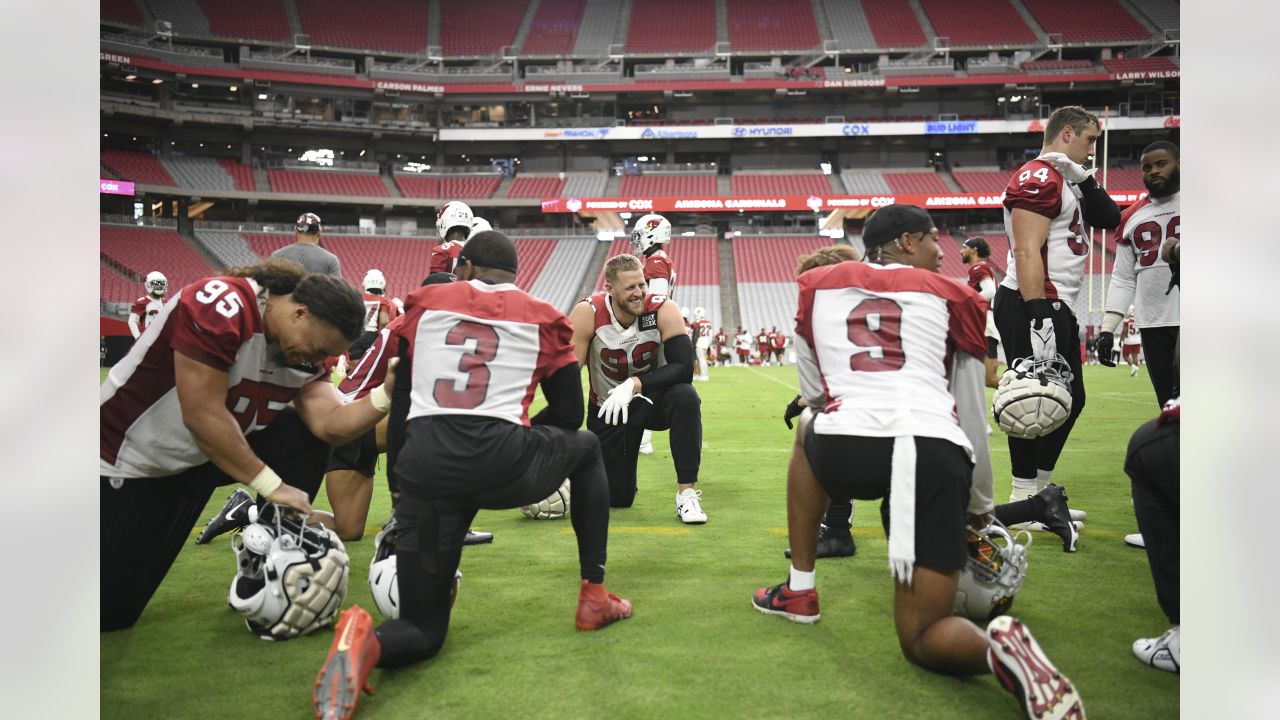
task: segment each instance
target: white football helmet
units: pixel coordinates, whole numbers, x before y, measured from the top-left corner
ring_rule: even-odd
[[[228,603],[244,617],[248,628],[264,640],[284,640],[310,633],[335,621],[347,591],[349,559],[342,542],[331,529],[287,516],[292,511],[281,506],[269,505],[260,512],[256,506],[249,508],[250,524],[231,538],[237,562],[237,570],[228,595]]]
[[[1030,358],[1018,358],[1001,378],[993,398],[993,415],[1001,430],[1015,438],[1032,439],[1049,434],[1063,425],[1070,416],[1072,408],[1071,385],[1073,375],[1065,359],[1059,354],[1050,359],[1038,362]]]
[[[440,208],[437,215],[436,226],[440,240],[445,240],[450,230],[456,227],[463,227],[469,234],[475,216],[469,206],[459,201],[450,201]]]
[[[690,311],[687,306],[683,306],[679,309],[684,320],[687,322],[690,320]]]
[[[700,321],[706,319],[706,311],[704,307],[698,306],[693,309],[693,319],[696,321]]]
[[[468,236],[468,240],[481,232],[490,231],[493,229],[490,223],[485,219],[481,217],[474,217],[472,223],[470,232]]]
[[[158,271],[153,271],[147,274],[144,282],[144,286],[149,293],[157,297],[163,296],[167,290],[167,279],[165,275]]]
[[[663,215],[650,213],[642,216],[634,223],[631,235],[631,241],[634,251],[646,256],[655,246],[664,245],[670,242],[672,230],[671,224]]]
[[[559,519],[569,514],[571,508],[570,481],[566,478],[558,489],[545,499],[537,503],[520,507],[520,511],[525,517],[536,520]]]
[[[365,274],[362,284],[363,289],[374,294],[384,294],[387,283],[384,274],[378,269],[372,268]]]
[[[1032,541],[1031,534],[1024,531],[1014,536],[997,520],[980,531],[967,526],[968,546],[968,558],[960,576],[953,606],[954,614],[964,616],[982,626],[999,615],[1007,613],[1012,604],[1025,576],[1027,567],[1027,550]]]
[[[400,615],[400,601],[398,589],[398,581],[396,545],[402,533],[394,515],[375,537],[375,550],[369,570],[369,583],[374,602],[385,619],[390,620],[398,619]],[[462,576],[461,571],[455,571],[454,582],[451,594],[451,603],[455,601]]]

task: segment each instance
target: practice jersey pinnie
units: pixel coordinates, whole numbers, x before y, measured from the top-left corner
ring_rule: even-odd
[[[442,272],[455,273],[460,254],[464,247],[464,242],[450,241],[436,246],[431,251],[429,272]]]
[[[160,313],[164,305],[165,300],[155,298],[149,295],[146,295],[135,300],[130,309],[130,315],[138,317],[138,326],[140,331],[144,331],[149,325]]]
[[[389,298],[365,292],[362,293],[365,315],[363,331],[368,332],[377,332],[381,313],[386,312],[389,321],[397,316],[398,310]]]
[[[474,280],[420,287],[406,298],[404,319],[399,321],[386,342],[398,345],[400,337],[408,340],[408,356],[412,362],[409,419],[426,416],[449,415],[486,416],[529,427],[528,409],[537,385],[545,378],[569,364],[577,364],[569,319],[549,304],[531,296],[510,283],[493,285]]]
[[[1020,208],[1041,215],[1050,221],[1047,238],[1040,252],[1044,267],[1044,292],[1047,299],[1064,301],[1072,311],[1081,287],[1088,249],[1088,241],[1081,224],[1081,209],[1078,190],[1068,184],[1059,171],[1047,162],[1037,159],[1025,164],[1017,170],[1006,188],[1003,201],[1005,230],[1010,240],[1006,275],[1001,285],[1018,291],[1017,267],[1014,251],[1017,240],[1013,234],[1012,211]]]
[[[979,260],[969,265],[968,276],[968,286],[980,293],[982,281],[989,278],[993,284],[996,282],[996,276],[993,268],[988,260]]]
[[[664,250],[659,249],[644,259],[643,273],[646,283],[652,285],[656,279],[665,281],[666,289],[649,287],[649,292],[655,294],[664,294],[668,297],[673,297],[676,283],[676,274],[673,263]]]
[[[1164,198],[1144,198],[1122,212],[1120,228],[1117,233],[1117,243],[1112,280],[1108,290],[1105,311],[1125,313],[1132,303],[1138,328],[1170,327],[1180,325],[1180,289],[1176,285],[1170,290],[1171,268],[1161,257],[1161,246],[1166,239],[1180,237],[1180,192]]]
[[[798,366],[804,398],[822,398],[814,423],[815,433],[879,437],[923,436],[940,438],[973,450],[956,417],[955,401],[947,386],[953,352],[963,352],[981,360],[985,355],[986,301],[961,283],[927,271],[900,265],[877,266],[860,262],[845,262],[808,271],[799,277],[800,292],[796,322]]]
[[[587,359],[591,402],[599,404],[615,386],[633,376],[650,371],[665,365],[665,355],[657,320],[658,310],[666,300],[664,296],[650,295],[646,297],[643,311],[630,327],[622,327],[613,311],[611,296],[602,292],[593,295],[586,299],[593,309],[595,330],[589,346]]]
[[[1122,340],[1122,344],[1126,346],[1135,346],[1141,344],[1141,333],[1138,323],[1132,318],[1127,318],[1123,321],[1121,330]]]
[[[186,286],[171,298],[123,360],[112,369],[100,389],[100,475],[127,478],[171,476],[207,461],[184,424],[175,385],[174,352],[228,373],[226,404],[245,436],[268,425],[310,381],[328,382],[328,368],[314,365],[286,366],[264,335],[262,315],[269,294],[249,278],[213,277]]]

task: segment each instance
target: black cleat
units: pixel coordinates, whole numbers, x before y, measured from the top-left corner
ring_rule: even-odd
[[[213,538],[234,530],[245,527],[249,524],[248,509],[255,504],[253,496],[243,488],[237,488],[227,500],[221,510],[207,522],[203,530],[196,540],[196,544],[208,544]]]
[[[1064,488],[1054,483],[1049,483],[1036,495],[1043,501],[1044,509],[1044,516],[1041,520],[1048,530],[1062,538],[1064,552],[1076,552],[1079,533],[1071,519],[1070,511],[1067,504],[1068,496]]]
[[[856,545],[849,531],[840,531],[834,530],[825,525],[821,525],[818,538],[815,559],[855,556],[856,550]],[[784,553],[785,557],[789,559],[793,556],[788,548]]]
[[[474,545],[487,544],[493,542],[493,533],[468,530],[467,534],[464,540],[464,545]]]

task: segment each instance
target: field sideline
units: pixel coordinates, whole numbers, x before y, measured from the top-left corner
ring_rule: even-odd
[[[635,616],[598,633],[576,633],[572,625],[577,591],[576,549],[569,521],[525,521],[517,510],[480,513],[474,527],[496,533],[493,545],[466,548],[461,567],[464,576],[446,645],[439,657],[415,667],[372,674],[376,695],[361,699],[357,718],[771,717],[1020,718],[1023,710],[988,677],[960,681],[919,670],[902,659],[892,625],[892,590],[877,503],[859,503],[854,520],[858,556],[817,563],[823,620],[809,627],[756,613],[748,606],[754,589],[786,578],[785,469],[793,435],[780,420],[785,405],[798,391],[794,368],[711,368],[712,381],[695,385],[703,400],[704,448],[701,478],[708,525],[686,528],[674,516],[674,475],[665,433],[654,434],[655,454],[640,458],[640,488],[635,507],[612,513],[608,587],[635,604]],[[1123,368],[1085,367],[1088,403],[1053,477],[1068,489],[1072,505],[1090,512],[1076,555],[1063,554],[1056,536],[1036,533],[1026,581],[1013,607],[1058,666],[1078,685],[1091,718],[1177,718],[1179,677],[1143,667],[1129,651],[1134,638],[1158,635],[1168,626],[1156,602],[1144,552],[1124,546],[1122,536],[1136,530],[1122,458],[1130,433],[1158,410],[1145,368],[1136,380]],[[235,567],[227,536],[207,546],[187,545],[135,628],[100,636],[100,710],[103,718],[307,718],[313,677],[333,637],[328,630],[280,644],[258,640],[225,602]],[[347,604],[360,603],[376,615],[366,579],[375,535],[391,506],[380,466],[365,539],[346,544],[353,566]],[[992,437],[997,502],[1008,498],[1010,483],[1007,446],[998,430]],[[228,492],[218,491],[201,517],[201,523],[221,506]]]

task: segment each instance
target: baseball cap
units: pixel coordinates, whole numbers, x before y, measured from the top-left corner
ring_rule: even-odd
[[[904,233],[929,232],[935,225],[928,213],[918,206],[902,204],[893,204],[883,207],[872,214],[864,226],[863,235],[864,246],[868,249],[892,242]]]
[[[321,220],[316,214],[308,212],[301,215],[297,219],[295,227],[298,232],[309,234],[319,233],[321,225]]]

